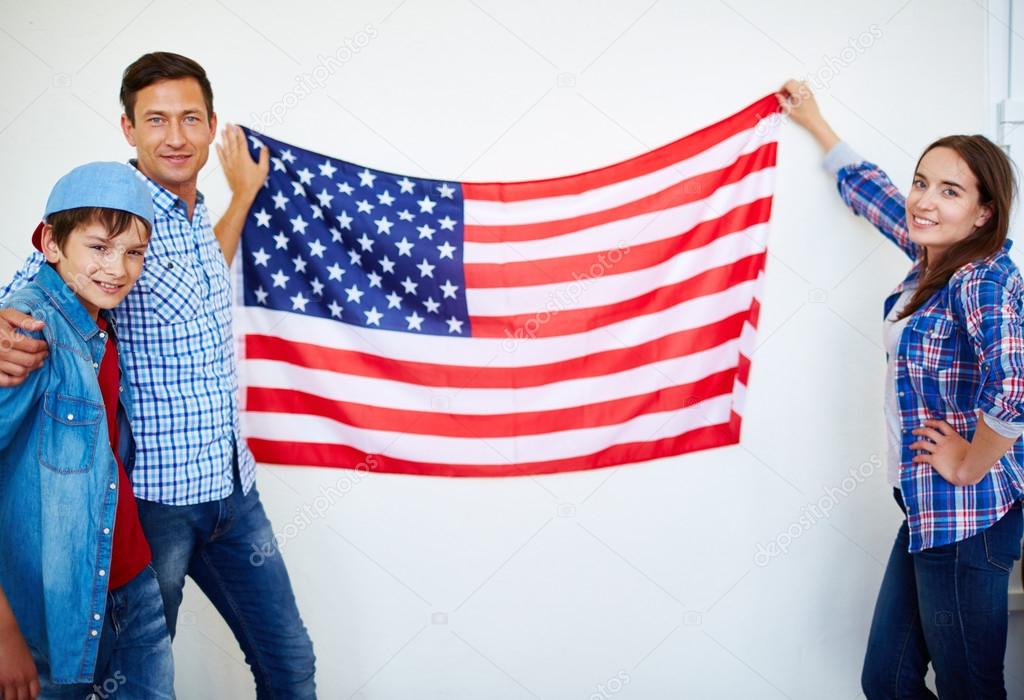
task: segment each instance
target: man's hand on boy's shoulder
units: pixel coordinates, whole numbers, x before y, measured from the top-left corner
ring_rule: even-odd
[[[45,341],[32,338],[20,331],[40,331],[44,325],[43,321],[36,319],[13,308],[0,309],[0,389],[19,386],[31,372],[41,367],[48,354],[48,347]]]

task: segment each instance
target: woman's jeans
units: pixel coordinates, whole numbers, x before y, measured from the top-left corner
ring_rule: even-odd
[[[1005,698],[1003,666],[1007,640],[1009,578],[1015,561],[1020,557],[1023,521],[1020,501],[993,526],[965,540],[908,554],[908,525],[904,519],[892,549],[874,611],[862,677],[862,687],[868,700],[899,698],[936,698],[924,683],[929,662],[933,665],[938,696],[944,700],[963,698]],[[893,493],[901,508],[905,510],[898,488]]]

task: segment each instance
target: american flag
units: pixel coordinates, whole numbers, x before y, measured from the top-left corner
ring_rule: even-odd
[[[580,470],[642,461],[737,443],[757,321],[774,181],[776,99],[770,95],[718,123],[630,160],[585,173],[531,182],[469,183],[396,175],[311,152],[247,130],[253,155],[264,145],[271,154],[270,176],[247,217],[240,250],[241,302],[235,321],[241,344],[243,430],[258,462],[352,468],[373,454],[376,471],[455,476],[503,476]]]

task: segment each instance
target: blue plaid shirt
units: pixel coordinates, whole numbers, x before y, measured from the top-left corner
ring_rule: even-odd
[[[236,444],[242,488],[248,493],[255,480],[255,462],[239,431],[238,384],[232,322],[232,294],[228,269],[200,193],[190,222],[185,201],[138,173],[151,190],[156,218],[141,278],[122,303],[113,310],[112,319],[118,333],[120,352],[135,409],[133,431],[137,443],[136,462],[131,476],[136,497],[171,505],[188,505],[226,498],[233,490],[233,458]],[[0,302],[33,279],[45,260],[38,251],[29,258],[10,284],[0,289]]]
[[[906,507],[912,553],[965,539],[995,524],[1024,494],[1024,442],[1019,439],[977,485],[962,487],[951,485],[928,464],[911,462],[917,452],[908,446],[919,438],[910,433],[927,419],[944,419],[969,442],[973,437],[980,409],[993,428],[1024,424],[1024,280],[1008,255],[1010,240],[999,253],[961,267],[944,287],[911,316],[899,342],[896,378],[902,435],[900,485]],[[860,160],[835,169],[840,196],[852,211],[868,220],[915,263],[907,276],[885,300],[884,315],[888,315],[903,289],[917,282],[920,273],[919,246],[910,239],[906,227],[905,199],[878,166]]]

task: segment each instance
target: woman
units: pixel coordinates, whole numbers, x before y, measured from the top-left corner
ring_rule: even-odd
[[[984,136],[949,136],[932,143],[919,158],[906,200],[878,167],[861,159],[827,124],[806,84],[790,80],[777,96],[786,114],[812,134],[826,153],[825,166],[837,179],[839,194],[853,212],[866,218],[915,262],[909,273],[885,300],[883,332],[888,360],[885,394],[889,480],[905,517],[894,543],[875,607],[861,679],[867,698],[934,698],[924,681],[929,661],[935,670],[936,686],[942,698],[1006,697],[1002,675],[1007,633],[1007,596],[1010,572],[1021,551],[1024,474],[1024,332],[1024,281],[1008,254],[1007,234],[1015,184],[1011,164],[1002,151]]]

